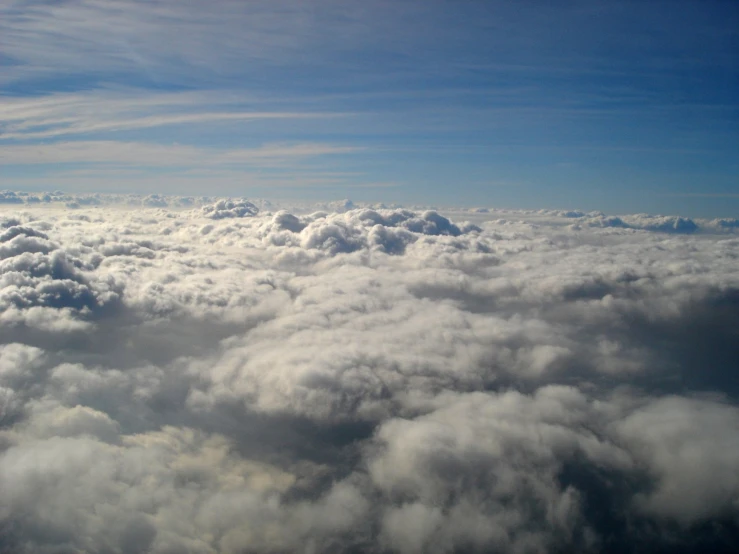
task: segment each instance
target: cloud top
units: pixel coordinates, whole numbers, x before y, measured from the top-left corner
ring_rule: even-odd
[[[104,551],[129,552],[566,552],[730,552],[739,539],[739,442],[739,386],[734,378],[739,297],[737,242],[732,225],[659,216],[623,215],[618,224],[599,213],[540,211],[393,209],[342,202],[336,205],[291,207],[259,200],[146,196],[69,195],[57,192],[3,207],[0,223],[0,550],[25,552]]]

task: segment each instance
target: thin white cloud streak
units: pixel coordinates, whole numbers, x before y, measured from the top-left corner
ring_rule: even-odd
[[[660,196],[673,197],[684,197],[707,198],[739,198],[739,193],[716,193],[684,192],[685,193],[678,192],[673,193],[666,193],[660,194]]]
[[[225,164],[239,164],[254,165],[267,162],[275,163],[314,157],[355,153],[365,149],[359,147],[343,146],[315,143],[293,144],[266,144],[256,148],[222,149],[180,145],[167,145],[137,142],[97,141],[79,141],[59,143],[26,145],[5,145],[0,152],[0,164],[11,165],[29,165],[69,163],[98,164],[127,164],[146,167],[163,166],[177,166],[182,169],[191,166],[215,166]]]
[[[58,94],[37,98],[0,98],[0,139],[17,140],[32,140],[80,134],[99,133],[152,128],[170,125],[191,125],[237,121],[326,118],[347,116],[342,113],[279,111],[269,110],[259,111],[244,109],[245,98],[237,100],[227,93],[144,93],[137,91],[114,93],[100,91],[86,94]]]
[[[256,75],[260,69],[323,65],[329,60],[350,68],[340,53],[367,46],[383,49],[391,42],[399,52],[414,31],[398,24],[398,19],[409,16],[410,6],[388,4],[369,7],[364,3],[327,0],[312,4],[260,0],[248,2],[223,1],[215,4],[203,1],[190,2],[185,6],[175,1],[142,2],[133,0],[98,1],[94,0],[77,0],[58,4],[45,3],[5,5],[0,14],[0,33],[3,37],[4,54],[20,64],[0,78],[0,82],[68,74],[105,78],[138,75],[154,82],[189,82],[206,79],[212,82],[249,74]],[[375,40],[378,34],[386,39],[380,43]]]
[[[0,29],[5,55],[21,63],[17,74],[44,76],[74,73],[96,76],[115,74],[141,74],[155,82],[188,79],[188,73],[216,79],[248,73],[254,67],[320,66],[325,59],[339,67],[349,67],[351,55],[360,50],[399,54],[398,58],[423,60],[424,49],[444,61],[441,73],[453,66],[466,70],[524,70],[536,75],[540,65],[551,71],[603,71],[614,58],[589,54],[592,45],[603,41],[614,50],[630,52],[660,40],[669,45],[680,40],[691,46],[710,44],[715,60],[666,58],[648,49],[639,70],[670,67],[678,63],[732,63],[724,48],[731,21],[717,34],[716,23],[692,2],[681,2],[682,9],[695,15],[690,26],[665,25],[657,11],[646,8],[625,11],[607,3],[547,7],[539,3],[509,5],[500,1],[489,6],[473,3],[454,14],[431,2],[344,2],[325,0],[306,4],[282,0],[239,2],[228,0],[215,4],[201,0],[183,4],[172,0],[145,2],[130,0],[77,0],[60,3],[6,3],[1,6]],[[484,36],[503,53],[492,59],[489,55],[446,58],[439,44],[475,51],[465,41],[467,35]],[[646,24],[635,37],[620,32],[620,26],[640,19]],[[435,64],[427,64],[425,70],[433,72]]]
[[[152,168],[100,166],[66,170],[57,168],[47,175],[8,177],[4,186],[20,186],[29,190],[44,190],[59,189],[78,192],[96,193],[101,192],[118,192],[147,193],[154,190],[167,194],[177,195],[186,194],[201,196],[206,190],[210,194],[226,196],[241,195],[256,191],[261,196],[276,194],[281,190],[293,189],[301,197],[320,191],[331,196],[344,196],[348,190],[398,188],[403,184],[391,181],[378,181],[363,173],[314,170],[309,170],[301,166],[294,160],[286,160],[279,163],[268,164],[264,163],[245,165],[236,169],[208,166],[175,169],[160,173],[152,173]]]
[[[347,119],[333,130],[356,135],[381,133],[398,136],[421,132],[429,132],[437,136],[439,132],[488,128],[493,125],[502,129],[511,129],[526,123],[538,122],[547,117],[563,119],[609,115],[611,110],[575,108],[556,105],[546,106],[514,103],[506,106],[482,107],[459,106],[459,99],[441,106],[431,107],[413,102],[408,106],[356,111],[335,108],[330,97],[314,96],[293,97],[289,95],[274,97],[260,96],[236,90],[165,93],[128,89],[124,90],[98,90],[86,93],[59,93],[34,98],[22,97],[0,97],[0,140],[38,140],[83,134],[99,134],[148,129],[170,125],[227,125],[230,121]],[[412,143],[399,148],[415,149]],[[284,110],[278,108],[290,106]]]
[[[59,92],[41,96],[3,96],[0,105],[0,114],[4,121],[13,121],[20,125],[26,121],[32,122],[39,117],[57,117],[61,114],[77,113],[84,114],[103,114],[109,111],[113,113],[145,113],[153,108],[175,110],[183,110],[203,105],[220,106],[231,106],[248,102],[255,102],[255,98],[243,92],[186,91],[180,92],[157,92],[128,88],[103,88],[90,92],[65,93]]]
[[[215,112],[209,113],[169,115],[155,115],[137,118],[109,120],[94,122],[80,122],[73,119],[48,120],[36,125],[43,126],[49,125],[56,128],[50,130],[13,132],[13,126],[9,126],[11,132],[4,132],[0,137],[4,139],[42,139],[69,135],[132,130],[174,125],[222,122],[223,121],[248,121],[264,119],[297,119],[321,117],[336,117],[336,114],[293,113],[289,112],[237,112],[229,113]]]
[[[185,11],[177,2],[145,2],[127,1],[99,2],[92,0],[67,2],[61,4],[9,5],[4,8],[2,28],[5,54],[26,63],[37,73],[56,73],[61,66],[67,71],[121,71],[140,70],[153,76],[159,71],[166,71],[173,57],[188,66],[213,64],[219,66],[214,49],[218,33],[223,44],[242,47],[242,55],[248,58],[266,50],[256,46],[270,44],[269,53],[292,42],[289,36],[271,32],[280,22],[276,14],[262,11],[258,4],[245,5],[233,2],[219,2],[217,9],[204,2],[191,3]],[[235,33],[238,26],[248,20],[249,24],[241,35]],[[228,48],[228,58],[231,62],[236,52]]]

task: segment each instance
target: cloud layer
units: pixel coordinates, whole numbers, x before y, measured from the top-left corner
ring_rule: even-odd
[[[739,345],[739,240],[731,223],[640,215],[612,218],[599,213],[411,210],[355,206],[350,202],[298,209],[245,200],[5,194],[0,230],[0,551],[25,552],[572,552],[731,552],[739,541]]]

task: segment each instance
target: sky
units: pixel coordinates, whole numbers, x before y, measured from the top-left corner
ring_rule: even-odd
[[[444,1],[170,1],[98,0],[22,1],[0,0],[0,188],[27,191],[55,190],[310,199],[348,198],[367,202],[524,208],[575,208],[620,213],[644,212],[705,217],[736,217],[739,208],[739,6],[733,0],[608,1],[604,0]]]

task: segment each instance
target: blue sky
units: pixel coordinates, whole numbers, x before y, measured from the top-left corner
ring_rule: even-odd
[[[739,3],[733,0],[670,1],[585,0],[459,1],[154,1],[108,0],[0,1],[0,189],[141,192],[193,195],[209,194],[302,199],[337,199],[467,206],[583,208],[615,212],[679,213],[696,216],[739,216]]]

